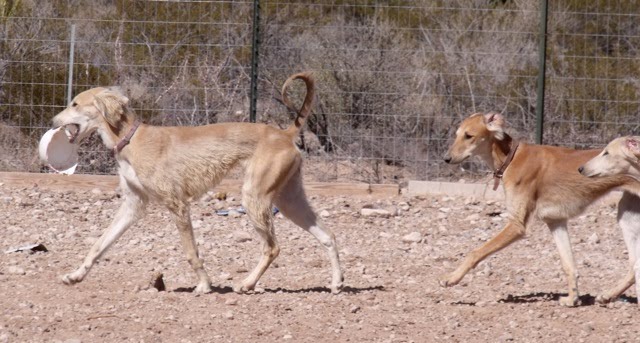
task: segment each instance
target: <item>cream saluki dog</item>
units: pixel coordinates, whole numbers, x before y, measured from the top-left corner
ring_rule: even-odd
[[[527,226],[534,215],[546,223],[550,229],[558,249],[563,268],[568,278],[569,291],[567,296],[560,298],[560,304],[567,306],[575,306],[579,304],[578,277],[567,230],[567,220],[579,214],[591,203],[614,188],[628,188],[634,183],[631,178],[624,176],[614,176],[598,178],[584,178],[578,172],[578,167],[591,158],[598,154],[598,150],[586,150],[582,151],[558,147],[517,143],[505,131],[505,121],[502,115],[494,113],[487,114],[474,114],[463,121],[457,130],[455,141],[446,154],[444,159],[448,163],[457,164],[473,156],[478,156],[493,170],[497,182],[502,178],[505,191],[507,210],[510,216],[508,223],[504,229],[490,240],[468,254],[462,263],[455,271],[442,277],[440,283],[444,286],[455,286],[470,269],[474,268],[479,262],[524,236]],[[619,218],[627,224],[625,211],[629,209],[640,211],[640,198],[626,192],[619,205]],[[610,300],[607,296],[597,298],[603,302]]]
[[[294,79],[305,81],[307,92],[302,106],[293,124],[286,131],[262,124],[250,123],[225,123],[194,127],[158,127],[139,123],[129,105],[129,100],[116,88],[96,88],[85,91],[74,98],[67,108],[53,118],[54,127],[65,126],[72,142],[79,142],[92,132],[97,131],[106,147],[113,150],[119,166],[120,185],[124,193],[124,201],[110,226],[96,242],[78,269],[62,277],[65,284],[73,284],[82,281],[90,269],[107,248],[144,214],[147,203],[151,200],[157,201],[167,207],[173,215],[188,261],[199,279],[195,292],[204,293],[211,291],[210,279],[198,254],[191,223],[189,203],[220,182],[227,172],[239,162],[245,167],[245,176],[242,191],[242,202],[253,225],[264,242],[260,261],[252,272],[240,283],[234,286],[236,293],[253,290],[259,279],[280,252],[274,232],[272,204],[276,205],[285,216],[316,237],[327,250],[331,262],[332,274],[331,292],[338,293],[342,288],[343,280],[335,238],[331,231],[323,227],[307,200],[303,188],[301,173],[302,156],[293,142],[311,111],[315,89],[313,78],[308,74],[300,73],[288,78],[282,88],[283,101],[289,108],[293,109],[286,95],[287,89]]]
[[[579,168],[579,172],[584,175],[590,177],[604,177],[616,175],[626,175],[635,179],[640,187],[640,136],[628,136],[618,138],[609,143],[602,151],[601,153],[594,157]],[[625,279],[615,288],[609,293],[603,296],[611,299],[615,298],[636,282],[636,294],[640,299],[640,228],[637,223],[640,223],[640,212],[637,204],[634,209],[624,212],[624,216],[620,219],[620,223],[624,239],[628,249],[629,257],[631,268]]]

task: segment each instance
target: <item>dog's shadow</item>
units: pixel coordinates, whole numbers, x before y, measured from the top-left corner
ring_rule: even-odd
[[[259,292],[249,293],[249,294],[272,293],[288,293],[292,294],[301,293],[331,293],[331,289],[327,287],[312,287],[310,288],[293,289],[279,288],[265,288],[263,292]],[[350,294],[358,294],[362,292],[373,291],[384,291],[384,286],[378,285],[379,286],[361,287],[355,287],[345,286],[341,291],[341,293]],[[232,287],[228,286],[212,286],[212,293],[219,294],[234,293]],[[195,291],[195,287],[178,287],[172,291],[178,293],[191,293]]]
[[[568,294],[558,293],[538,292],[534,293],[521,295],[508,295],[504,298],[497,301],[500,303],[523,304],[529,303],[548,302],[557,302],[562,297]],[[596,301],[596,297],[589,294],[585,294],[579,297],[581,304],[578,306],[588,306],[599,305]],[[623,295],[613,301],[617,301],[637,304],[639,298]],[[457,302],[453,305],[464,305],[475,306],[476,302]]]

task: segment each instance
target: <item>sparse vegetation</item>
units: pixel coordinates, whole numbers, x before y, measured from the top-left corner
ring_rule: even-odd
[[[278,100],[281,83],[292,71],[314,70],[320,88],[318,104],[299,145],[314,159],[335,164],[335,170],[347,168],[351,179],[372,182],[398,182],[408,178],[457,178],[458,172],[439,163],[457,121],[475,111],[504,111],[515,132],[532,141],[535,125],[539,11],[538,2],[524,1],[402,1],[262,2],[262,12],[258,120],[284,127],[291,120]],[[18,130],[33,145],[51,118],[65,105],[70,24],[77,26],[73,93],[96,85],[120,84],[131,98],[138,114],[147,122],[160,125],[196,125],[219,122],[248,120],[252,2],[165,1],[161,2],[96,1],[86,7],[77,1],[0,0],[0,123]],[[544,143],[583,147],[603,144],[616,135],[638,133],[638,98],[640,94],[638,47],[640,40],[633,7],[628,1],[610,2],[561,1],[550,4]],[[80,172],[113,173],[113,163],[96,142],[86,143]],[[345,173],[331,172],[326,177],[337,177]],[[12,169],[3,162],[3,170]]]

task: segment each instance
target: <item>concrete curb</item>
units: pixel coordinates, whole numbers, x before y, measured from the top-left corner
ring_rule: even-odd
[[[461,196],[472,196],[481,199],[504,199],[504,191],[501,184],[496,191],[493,190],[493,181],[486,183],[463,183],[449,182],[427,181],[417,181],[413,180],[408,182],[407,191],[407,195],[413,196],[417,195],[438,194],[443,194]]]

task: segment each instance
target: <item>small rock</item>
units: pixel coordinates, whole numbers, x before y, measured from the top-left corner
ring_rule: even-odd
[[[250,233],[249,233],[245,231],[235,231],[233,235],[236,242],[241,243],[249,241],[251,241],[253,238]]]
[[[409,210],[411,206],[409,203],[405,202],[399,202],[398,204],[398,208],[403,211],[409,211]]]
[[[356,313],[360,310],[360,306],[355,305],[350,308],[350,313]]]
[[[402,241],[406,243],[418,243],[422,241],[422,235],[418,232],[412,232],[402,237]]]
[[[384,232],[380,232],[379,235],[382,238],[388,238],[392,237],[392,234],[390,234],[386,232],[382,231]]]
[[[322,210],[319,214],[321,218],[327,218],[331,216],[331,214],[326,210]]]
[[[391,214],[389,211],[381,209],[376,209],[365,208],[361,209],[360,214],[364,217],[380,217],[387,218],[391,216]]]
[[[224,318],[231,320],[234,318],[234,315],[232,311],[231,311],[224,313]]]
[[[241,215],[243,214],[238,211],[232,209],[228,211],[228,216],[232,218],[237,218],[243,216]]]
[[[203,221],[201,220],[194,220],[196,221],[192,221],[192,225],[193,229],[197,229],[196,230],[201,228],[203,224]]]
[[[480,215],[476,213],[470,215],[465,218],[465,221],[476,221],[480,219]]]
[[[583,327],[585,331],[590,332],[595,330],[594,325],[593,327],[593,322],[587,322]]]
[[[238,302],[237,299],[231,298],[232,299],[228,299],[225,301],[225,305],[237,305]]]
[[[218,200],[222,201],[227,199],[227,193],[225,192],[217,192],[213,194],[213,198],[217,199]]]
[[[284,334],[283,339],[287,340],[292,339],[292,335],[288,334],[286,335],[285,336]]]
[[[597,233],[593,233],[588,239],[588,243],[594,245],[594,244],[598,244],[600,242],[599,235],[598,237]]]
[[[16,266],[10,266],[7,271],[8,271],[9,274],[18,275],[25,275],[26,273],[24,269],[20,267]]]
[[[153,275],[153,276],[150,283],[150,287],[157,289],[160,293],[160,291],[165,291],[166,289],[165,282],[164,284],[163,277],[163,273],[159,272],[158,272]]]

